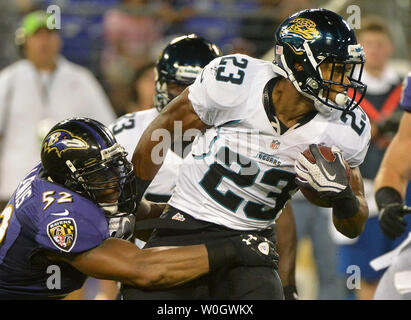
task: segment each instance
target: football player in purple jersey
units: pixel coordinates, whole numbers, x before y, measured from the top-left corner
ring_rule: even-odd
[[[19,185],[0,216],[0,299],[59,299],[82,286],[87,276],[120,281],[129,285],[152,289],[177,285],[191,280],[226,265],[263,265],[275,267],[278,259],[273,244],[264,238],[245,234],[218,239],[211,245],[198,245],[183,247],[166,247],[141,250],[128,241],[109,237],[107,216],[114,216],[122,212],[136,212],[136,220],[159,216],[165,204],[155,204],[144,201],[137,208],[135,199],[136,181],[132,165],[126,158],[126,153],[106,127],[97,121],[84,118],[73,118],[59,123],[52,128],[42,143],[41,162],[30,171]]]
[[[391,239],[398,237],[405,231],[405,222],[402,216],[409,211],[403,204],[407,186],[411,176],[411,155],[410,153],[411,147],[411,72],[404,82],[403,95],[402,93],[401,105],[405,111],[402,118],[399,129],[388,148],[375,180],[375,197],[380,213],[379,219],[381,228],[385,235]]]
[[[379,211],[379,220],[380,226],[384,234],[391,239],[394,239],[401,236],[406,230],[407,223],[403,216],[411,213],[411,208],[405,205],[404,202],[407,186],[411,178],[411,72],[404,81],[403,94],[402,93],[401,105],[405,111],[402,117],[398,131],[387,149],[375,180],[375,198]],[[411,239],[410,235],[400,244],[398,248],[373,261],[373,267],[381,269],[385,267],[389,267],[385,272],[380,281],[377,287],[374,299],[381,300],[411,300],[411,279],[410,275],[411,263]],[[384,260],[384,256],[390,258]]]

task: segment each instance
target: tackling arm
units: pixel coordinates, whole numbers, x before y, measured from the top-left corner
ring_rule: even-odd
[[[119,281],[129,285],[147,288],[167,287],[184,283],[209,272],[209,264],[206,246],[202,245],[176,248],[156,248],[144,250],[140,250],[133,244],[127,241],[119,239],[109,238],[99,246],[83,253],[69,256],[63,255],[60,259],[70,264],[83,273],[99,279],[109,279]]]
[[[278,258],[274,244],[263,237],[247,234],[232,237],[206,244],[178,247],[160,247],[141,250],[133,244],[124,240],[113,238],[106,239],[97,247],[81,253],[71,254],[65,254],[54,252],[45,252],[46,257],[51,261],[59,260],[70,264],[84,274],[100,279],[116,280],[132,286],[142,287],[148,289],[164,288],[181,284],[223,267],[231,265],[256,266],[267,266],[272,268],[277,265]]]

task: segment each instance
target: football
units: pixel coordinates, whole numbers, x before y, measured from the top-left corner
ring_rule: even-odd
[[[314,190],[302,187],[300,187],[300,190],[306,199],[313,204],[322,207],[332,207],[332,203],[326,198],[321,198],[318,193]],[[321,153],[326,160],[331,162],[335,160],[335,155],[332,153],[331,148],[323,145],[318,145],[319,149]],[[303,153],[303,154],[307,160],[314,164],[315,160],[308,147]],[[344,160],[346,167],[346,173],[349,180],[351,175],[350,172],[351,170],[347,162]]]

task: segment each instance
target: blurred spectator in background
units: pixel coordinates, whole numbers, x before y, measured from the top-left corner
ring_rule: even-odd
[[[279,23],[292,14],[304,9],[308,9],[313,7],[312,1],[308,0],[256,0],[259,6],[258,15],[244,18],[242,22],[241,36],[248,40],[253,41],[257,48],[257,55],[261,57],[265,60],[273,61],[274,53],[272,48],[272,44],[274,40],[274,33]]]
[[[162,23],[160,19],[156,19],[156,15],[150,14],[149,0],[123,0],[121,9],[112,9],[107,11],[104,17],[103,25],[106,44],[102,57],[102,70],[112,103],[118,115],[128,108],[127,104],[132,99],[132,93],[131,84],[136,71],[154,58],[152,50],[158,41],[162,40]]]
[[[198,8],[194,5],[195,1],[191,0],[160,0],[160,11],[159,9],[158,14],[163,21],[164,25],[164,35],[172,35],[181,34],[185,33],[184,22],[188,19],[194,17],[198,12]]]
[[[240,1],[228,0],[224,1],[218,0],[206,0],[202,1],[188,0],[172,1],[175,10],[183,10],[183,8],[191,8],[192,14],[186,16],[184,20],[179,23],[179,29],[174,28],[170,29],[166,32],[181,33],[194,33],[211,41],[220,47],[224,53],[228,52],[231,48],[231,42],[240,36],[241,15],[246,13],[258,7],[258,3],[253,0],[238,0]]]
[[[44,136],[55,123],[64,119],[75,116],[80,116],[93,118],[107,124],[114,120],[115,115],[101,87],[89,71],[68,61],[60,55],[61,41],[58,31],[54,29],[48,29],[47,23],[53,17],[47,15],[42,11],[37,11],[29,14],[24,17],[21,28],[16,31],[16,42],[23,58],[0,72],[0,200],[4,204],[11,195],[19,182],[30,169],[26,164],[39,161],[40,144]]]
[[[134,78],[132,82],[132,99],[128,105],[126,110],[122,114],[140,111],[152,108],[154,107],[154,102],[153,98],[155,94],[155,62],[151,62],[141,67],[141,68],[136,71]]]
[[[273,49],[274,31],[279,23],[282,21],[279,17],[279,5],[283,0],[258,0],[259,8],[258,7],[259,16],[251,16],[243,18],[241,22],[241,27],[240,31],[241,37],[250,41],[255,45],[257,58],[263,56],[268,51]]]
[[[361,235],[355,239],[348,239],[340,234],[335,233],[336,240],[339,245],[339,271],[347,277],[347,266],[354,265],[359,266],[361,271],[361,287],[356,293],[356,299],[367,300],[372,299],[379,279],[382,275],[383,270],[377,272],[372,269],[369,263],[372,259],[393,249],[403,240],[407,233],[394,241],[385,236],[380,229],[378,221],[378,211],[374,198],[373,182],[387,147],[398,126],[400,117],[396,112],[403,112],[398,108],[401,96],[401,77],[388,65],[394,51],[394,47],[389,29],[383,20],[378,17],[363,17],[361,23],[361,28],[356,31],[358,40],[363,45],[366,56],[366,61],[362,81],[368,86],[366,96],[360,104],[371,120],[371,143],[366,157],[360,168],[364,179],[365,193],[369,207],[369,218]],[[362,122],[358,118],[355,122],[360,128]],[[411,230],[411,217],[405,217],[409,222],[409,229]]]
[[[60,35],[64,43],[61,52],[68,60],[81,65],[92,71],[99,80],[102,76],[100,70],[100,64],[101,52],[104,47],[103,34],[103,21],[104,13],[110,8],[119,4],[120,0],[39,0],[43,3],[42,8],[45,8],[51,5],[56,5],[60,8],[62,29],[60,31]]]
[[[0,2],[0,36],[2,41],[0,43],[0,69],[4,68],[11,63],[16,61],[19,57],[18,52],[14,43],[14,33],[16,29],[21,21],[22,13],[26,12],[33,9],[34,5],[34,0],[4,0]]]
[[[236,38],[231,41],[231,43],[226,45],[225,48],[226,51],[225,54],[233,54],[238,53],[248,55],[252,57],[258,58],[257,54],[256,47],[253,42],[250,41],[244,38]]]

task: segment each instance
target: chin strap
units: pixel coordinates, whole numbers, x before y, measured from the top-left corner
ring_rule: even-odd
[[[284,55],[281,55],[281,60],[284,67],[284,70],[282,66],[281,68],[274,60],[272,67],[274,72],[291,81],[291,82],[299,93],[300,93],[314,102],[314,106],[317,111],[326,116],[330,115],[333,110],[333,108],[327,106],[322,103],[314,96],[303,91],[302,91],[297,82],[291,71],[288,67],[284,59]]]

